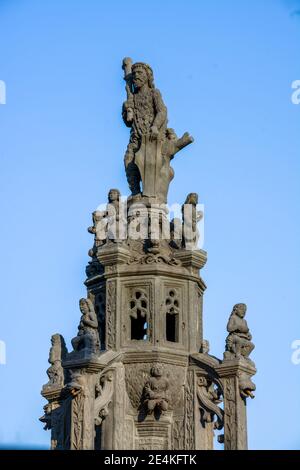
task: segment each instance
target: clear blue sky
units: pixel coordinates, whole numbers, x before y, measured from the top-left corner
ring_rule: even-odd
[[[180,134],[187,130],[194,136],[196,142],[174,159],[175,178],[169,194],[170,203],[183,202],[188,192],[196,191],[205,207],[205,248],[208,252],[208,262],[202,274],[207,286],[204,305],[204,330],[213,354],[222,356],[228,316],[234,302],[247,302],[248,320],[256,347],[253,356],[258,368],[256,397],[248,405],[249,445],[250,449],[300,449],[300,367],[291,363],[291,341],[300,339],[299,290],[300,251],[299,246],[299,139],[300,107],[291,103],[291,83],[300,77],[299,45],[300,35],[300,2],[277,0],[193,0],[133,1],[0,0],[0,77],[7,85],[7,105],[0,105],[1,315],[0,339],[7,344],[7,365],[0,365],[0,445],[49,447],[50,435],[38,420],[45,402],[39,393],[45,380],[51,333],[61,332],[68,342],[76,333],[79,315],[78,299],[84,295],[85,268],[92,239],[85,229],[90,225],[92,211],[105,200],[109,188],[118,187],[124,194],[128,193],[123,167],[123,155],[128,139],[128,130],[122,123],[120,109],[125,96],[121,65],[124,55],[151,64],[155,73],[155,81],[168,107],[170,125]]]

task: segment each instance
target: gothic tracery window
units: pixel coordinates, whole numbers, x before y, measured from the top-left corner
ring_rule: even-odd
[[[147,328],[148,306],[148,298],[147,293],[143,290],[138,288],[133,290],[129,302],[130,317],[131,327],[131,340],[148,340]]]
[[[166,309],[166,318],[165,322],[166,328],[166,340],[172,342],[179,342],[178,334],[179,336],[179,309],[180,305],[179,298],[177,291],[173,288],[170,289],[168,289],[167,296],[165,301]]]

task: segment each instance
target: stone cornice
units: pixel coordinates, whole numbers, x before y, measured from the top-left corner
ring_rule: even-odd
[[[57,400],[60,398],[63,387],[59,386],[51,386],[48,387],[43,387],[42,392],[41,390],[41,395],[50,402],[51,401]]]
[[[232,359],[234,360],[229,360],[223,361],[220,365],[215,368],[216,371],[220,377],[225,377],[230,376],[237,375],[238,372],[243,372],[251,376],[255,375],[257,371],[255,367],[246,362],[245,360],[241,359]]]
[[[173,353],[164,351],[160,350],[144,351],[142,356],[140,351],[128,351],[123,353],[122,362],[125,364],[139,363],[144,362],[142,363],[165,362],[171,364],[183,366],[187,366],[188,362],[188,354],[184,353],[180,354],[179,352]]]

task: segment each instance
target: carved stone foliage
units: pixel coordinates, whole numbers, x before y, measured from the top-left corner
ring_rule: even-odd
[[[72,427],[71,448],[74,450],[81,450],[83,447],[83,442],[84,432],[83,434],[84,426],[84,407],[85,401],[83,393],[78,393],[76,397],[72,400]]]
[[[128,262],[128,264],[166,264],[172,266],[180,266],[181,262],[180,261],[175,259],[172,255],[162,253],[154,254],[150,253],[142,256],[136,256],[131,258]]]
[[[60,387],[64,387],[64,371],[62,367],[62,361],[66,358],[67,350],[64,339],[61,335],[57,334],[53,334],[51,338],[51,347],[49,353],[49,357],[48,361],[51,365],[47,370],[47,374],[49,378],[48,383],[43,386],[43,392],[51,388]]]
[[[194,375],[194,371],[187,371],[187,379],[185,389],[185,413],[184,430],[185,438],[184,449],[189,450],[193,450],[195,447],[195,419],[194,406],[195,392]]]
[[[113,374],[112,370],[102,374],[99,383],[96,387],[96,398],[94,404],[94,417],[96,425],[101,425],[103,420],[108,414],[108,407],[112,399],[113,391]]]
[[[237,441],[236,424],[237,426],[236,417],[236,395],[235,391],[236,383],[234,378],[226,378],[223,380],[224,394],[224,445],[225,449],[237,449]]]
[[[106,294],[106,341],[107,349],[114,349],[116,346],[116,332],[115,328],[116,316],[116,281],[114,280],[107,281]]]
[[[173,421],[172,432],[172,449],[175,450],[180,450],[184,449],[184,416],[177,416],[179,417],[174,417]]]
[[[205,427],[206,423],[214,423],[214,427],[219,430],[223,428],[224,423],[223,414],[223,410],[218,406],[222,401],[221,396],[223,392],[222,392],[220,384],[215,382],[209,378],[203,377],[198,377],[197,382],[197,396],[199,403],[201,420],[202,426]]]
[[[84,368],[80,369],[72,369],[69,371],[70,375],[70,380],[63,391],[66,399],[70,401],[70,408],[71,416],[70,425],[71,429],[70,436],[70,448],[74,450],[79,450],[90,449],[93,447],[94,437],[94,423],[93,416],[91,412],[92,404],[94,402],[95,396],[94,390],[91,390],[90,380],[90,376]]]

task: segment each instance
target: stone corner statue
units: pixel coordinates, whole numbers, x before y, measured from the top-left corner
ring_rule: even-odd
[[[68,360],[74,356],[81,355],[84,357],[89,357],[95,355],[99,352],[99,343],[98,320],[94,308],[92,301],[90,299],[80,298],[79,305],[81,313],[82,314],[78,328],[78,332],[77,336],[73,338],[71,342],[73,347],[74,351],[68,355]]]
[[[225,357],[230,358],[234,357],[237,358],[241,358],[253,362],[248,358],[255,346],[251,341],[252,340],[252,336],[248,327],[247,322],[244,317],[246,316],[247,306],[243,303],[239,303],[234,305],[233,309],[228,322],[227,327],[228,335],[226,339],[226,348]]]
[[[90,260],[86,268],[86,298],[80,298],[79,305],[81,314],[77,334],[71,341],[73,350],[68,353],[63,337],[58,334],[52,336],[48,371],[49,382],[42,387],[42,395],[48,402],[44,407],[44,414],[40,419],[51,432],[51,448],[70,450],[170,450],[175,451],[213,450],[215,440],[224,445],[224,450],[247,449],[247,406],[255,388],[252,378],[256,372],[255,364],[249,357],[254,348],[250,331],[245,318],[247,306],[240,302],[233,307],[227,326],[228,333],[223,359],[211,354],[209,341],[203,337],[203,298],[206,287],[201,271],[207,260],[207,252],[197,247],[201,234],[196,225],[204,215],[198,208],[198,194],[190,189],[183,205],[178,205],[178,215],[167,207],[167,196],[170,182],[175,175],[170,163],[175,154],[194,140],[187,132],[179,139],[174,130],[168,127],[167,110],[159,90],[155,88],[153,72],[149,65],[126,58],[123,63],[127,97],[122,109],[123,120],[130,129],[130,138],[125,155],[125,168],[131,195],[123,199],[119,190],[110,188],[103,210],[94,210],[88,232],[93,235],[93,245],[89,252]]]
[[[124,161],[128,183],[133,196],[142,196],[156,203],[166,203],[169,184],[174,176],[174,172],[170,165],[170,161],[179,150],[193,142],[193,138],[186,132],[179,140],[173,129],[167,127],[167,110],[159,90],[155,88],[153,72],[148,64],[140,62],[132,64],[131,58],[124,58],[123,63],[124,77],[126,84],[127,100],[123,103],[122,114],[124,122],[130,129],[130,140],[125,155]]]
[[[43,386],[44,391],[51,388],[59,387],[63,386],[64,382],[64,373],[62,365],[62,361],[66,358],[67,350],[63,336],[59,334],[54,334],[51,338],[51,347],[49,353],[49,357],[48,362],[50,363],[50,367],[47,370],[47,374],[49,379],[48,383]]]

